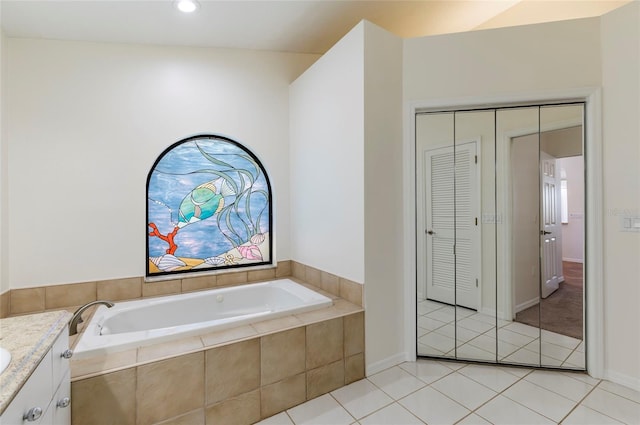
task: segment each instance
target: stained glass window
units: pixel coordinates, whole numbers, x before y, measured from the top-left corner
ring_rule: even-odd
[[[225,137],[214,135],[199,135],[182,140],[169,147],[159,156],[147,177],[147,277],[189,272],[200,272],[272,264],[272,214],[270,182],[263,166],[255,155],[237,142]]]

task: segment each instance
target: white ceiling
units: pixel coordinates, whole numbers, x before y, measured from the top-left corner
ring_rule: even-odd
[[[413,37],[602,15],[631,0],[475,0],[368,1],[362,0],[286,0],[282,1],[260,0],[200,0],[200,9],[192,14],[183,14],[174,9],[172,0],[121,1],[117,0],[0,0],[0,11],[2,28],[6,36],[15,37],[165,45],[226,47],[308,53],[324,53],[337,41],[362,19],[366,19],[402,37]]]

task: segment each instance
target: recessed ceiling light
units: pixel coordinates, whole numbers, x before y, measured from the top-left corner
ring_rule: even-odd
[[[180,11],[184,13],[189,13],[193,12],[198,9],[199,5],[199,3],[195,0],[178,0],[174,2],[175,7]]]

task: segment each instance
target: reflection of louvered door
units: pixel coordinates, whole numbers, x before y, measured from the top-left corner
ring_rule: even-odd
[[[426,257],[427,298],[450,304],[454,304],[477,309],[478,289],[477,284],[479,261],[479,243],[477,221],[477,200],[479,185],[476,176],[476,143],[457,144],[455,151],[455,168],[454,164],[454,148],[450,147],[424,151],[425,189]]]
[[[542,282],[541,289],[542,297],[545,298],[558,289],[562,274],[561,269],[562,248],[561,241],[559,185],[559,180],[556,168],[556,159],[545,153],[541,152],[541,203],[542,228],[541,235]]]

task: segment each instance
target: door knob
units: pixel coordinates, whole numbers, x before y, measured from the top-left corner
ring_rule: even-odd
[[[553,232],[541,230],[540,233],[542,235],[547,235],[552,233]]]
[[[433,234],[437,233],[432,230],[429,230],[425,232],[430,235],[435,235]]]

